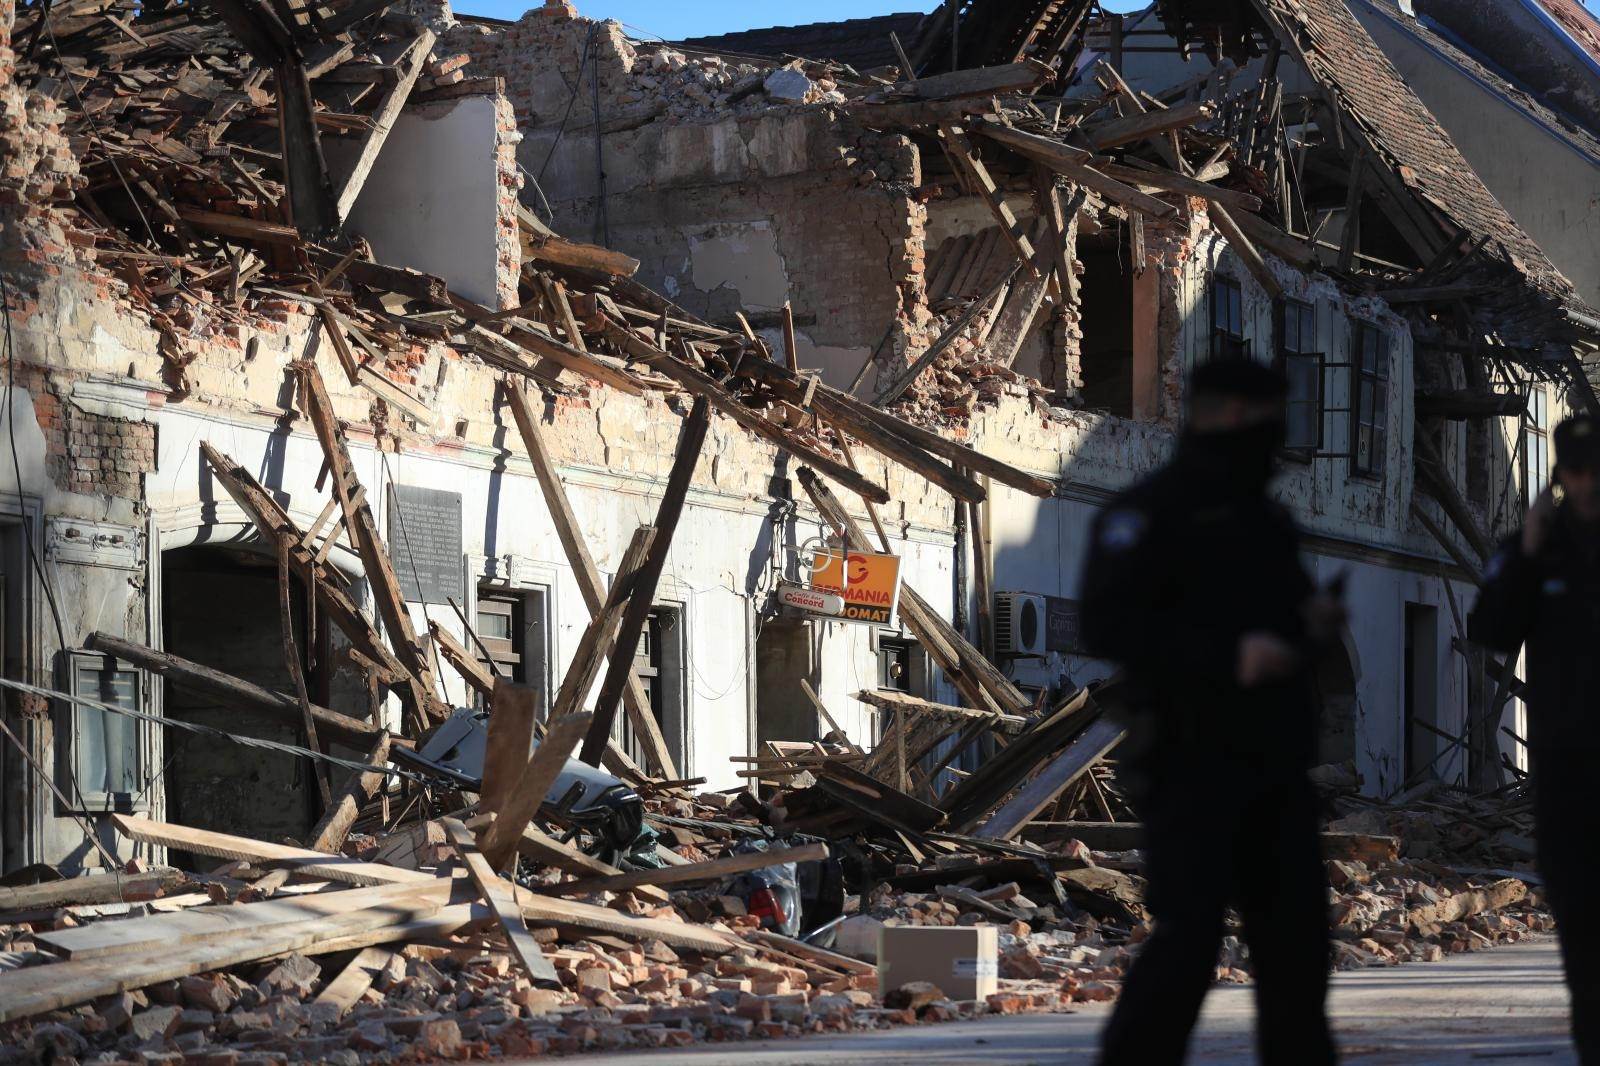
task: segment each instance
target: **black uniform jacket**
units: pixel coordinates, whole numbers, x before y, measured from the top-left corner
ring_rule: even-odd
[[[1469,635],[1477,642],[1505,654],[1514,654],[1525,641],[1529,743],[1536,760],[1585,750],[1585,758],[1600,744],[1600,532],[1585,529],[1559,509],[1542,550],[1533,558],[1522,553],[1520,533],[1506,540],[1486,566],[1482,590],[1469,618]]]
[[[1307,676],[1245,690],[1236,682],[1239,638],[1248,631],[1269,631],[1302,648],[1306,637],[1302,608],[1313,587],[1298,555],[1298,535],[1288,513],[1256,487],[1241,483],[1212,456],[1184,442],[1170,464],[1112,501],[1096,518],[1082,583],[1082,638],[1091,653],[1123,665],[1139,712],[1125,757],[1162,756],[1190,761],[1215,755],[1232,756],[1297,774],[1310,765],[1315,752],[1316,725]]]

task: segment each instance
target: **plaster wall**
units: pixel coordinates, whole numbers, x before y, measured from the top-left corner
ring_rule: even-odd
[[[398,116],[350,213],[349,226],[368,239],[379,262],[412,268],[444,278],[452,290],[476,302],[498,309],[502,298],[498,265],[499,201],[496,160],[498,138],[496,104],[491,96],[469,96],[458,100],[408,107]],[[331,172],[342,177],[352,167],[358,141],[330,138],[325,143]]]

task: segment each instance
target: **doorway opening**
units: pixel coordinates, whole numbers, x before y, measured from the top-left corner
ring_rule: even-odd
[[[294,683],[284,661],[277,562],[265,553],[233,547],[189,546],[162,553],[162,611],[164,648],[167,652],[281,693],[294,693]],[[159,768],[168,818],[178,824],[277,842],[287,838],[302,840],[314,823],[316,791],[303,758],[180,730],[167,733],[164,767]],[[222,701],[164,681],[164,714],[170,718],[203,724],[242,736],[304,745],[301,728],[282,718]],[[292,578],[291,603],[297,631],[295,637],[312,703],[327,704],[327,671],[316,668],[327,648],[325,625],[319,639],[308,639],[306,597],[298,581]],[[209,869],[219,860],[174,852],[174,863],[188,869]]]

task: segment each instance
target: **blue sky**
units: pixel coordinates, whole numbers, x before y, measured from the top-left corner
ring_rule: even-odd
[[[638,0],[574,0],[581,14],[589,17],[619,19],[637,36],[676,39],[779,25],[832,21],[907,11],[928,11],[938,0],[809,0],[805,3],[767,0]],[[531,7],[541,6],[542,0],[453,0],[455,9],[463,13],[515,19]],[[1103,0],[1104,8],[1115,11],[1141,10],[1149,0]],[[1592,11],[1600,0],[1583,0]]]
[[[713,0],[573,0],[582,16],[619,19],[637,36],[673,39],[717,34],[778,25],[823,22],[908,11],[931,11],[937,0],[809,0],[805,3]],[[530,7],[539,6],[542,0],[452,0],[455,11],[515,20]],[[1147,0],[1108,0],[1104,6],[1111,10],[1137,10],[1147,6]]]

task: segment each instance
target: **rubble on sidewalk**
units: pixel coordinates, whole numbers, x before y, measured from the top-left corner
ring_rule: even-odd
[[[205,873],[136,867],[0,890],[0,1061],[249,1063],[507,1057],[771,1038],[1060,1008],[1113,999],[1149,928],[1138,854],[1138,813],[1116,783],[1118,681],[1032,697],[910,585],[899,588],[901,618],[966,707],[881,689],[855,695],[879,713],[878,742],[863,750],[810,688],[825,739],[769,744],[737,760],[749,788],[696,795],[672,758],[637,676],[634,657],[713,413],[780,448],[839,553],[889,549],[875,506],[891,502],[886,487],[855,464],[852,442],[974,504],[992,485],[1048,497],[1058,486],[937,431],[1005,392],[1070,405],[1076,383],[1044,385],[1010,369],[1045,292],[1075,292],[1080,271],[1067,237],[1080,225],[1144,228],[1197,198],[1267,242],[1290,240],[1258,212],[1278,148],[1239,160],[1235,139],[1207,126],[1225,112],[1233,129],[1283,131],[1239,94],[1152,108],[1108,67],[1094,74],[1100,91],[1043,109],[1031,94],[1055,73],[1033,58],[920,80],[819,62],[745,63],[655,48],[637,71],[640,115],[689,119],[713,109],[827,106],[865,129],[907,129],[935,141],[996,226],[932,250],[922,354],[884,374],[870,403],[799,368],[795,349],[699,319],[633,279],[636,260],[553,232],[520,204],[505,239],[517,282],[496,309],[465,298],[436,276],[382,262],[340,226],[402,104],[497,89],[418,17],[370,0],[279,11],[253,0],[145,11],[128,0],[76,0],[26,10],[15,31],[31,43],[19,62],[80,149],[77,169],[52,189],[68,243],[115,278],[129,302],[161,327],[169,387],[182,398],[195,334],[305,315],[328,343],[293,360],[284,417],[310,425],[324,463],[328,500],[309,530],[218,442],[199,441],[209,475],[278,554],[280,589],[299,578],[370,684],[401,705],[401,726],[316,705],[294,666],[295,692],[277,692],[117,635],[93,634],[87,645],[189,689],[293,724],[324,794],[323,818],[301,847],[120,813],[106,818],[124,840],[219,864]],[[491,366],[587,608],[582,641],[541,718],[528,694],[445,630],[417,631],[323,378],[325,369],[366,390],[383,419],[431,424],[430,393],[414,374],[429,346]],[[1526,864],[1532,852],[1525,796],[1449,797],[1436,786],[1390,807],[1343,794],[1327,838],[1335,969],[1426,961],[1551,930]],[[538,402],[605,390],[666,395],[683,422],[667,487],[608,583],[602,580],[541,435]],[[876,936],[883,928],[995,926],[1000,990],[958,1002],[931,980],[879,987]],[[483,755],[470,773],[429,748],[462,714],[440,699],[437,673],[447,664],[487,706]],[[1020,159],[1046,212],[1030,233],[1017,222],[984,161],[1003,151]],[[582,809],[562,777],[609,773],[613,809]],[[327,556],[348,540],[370,586],[370,617]],[[1231,925],[1217,977],[1246,980],[1249,956]],[[323,139],[365,162],[336,184],[330,176]],[[1265,288],[1278,286],[1247,237],[1228,227]],[[642,762],[614,740],[620,720],[635,730]],[[332,743],[369,753],[358,761],[332,757]],[[287,624],[285,662],[300,661]]]

